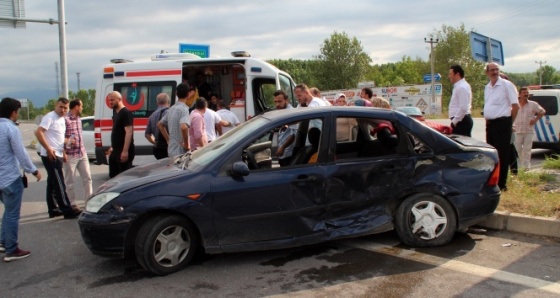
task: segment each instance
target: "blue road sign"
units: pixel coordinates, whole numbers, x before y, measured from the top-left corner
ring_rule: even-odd
[[[424,82],[431,82],[431,74],[426,74],[423,76]],[[441,79],[441,75],[439,73],[435,73],[434,76],[436,82],[440,81]]]
[[[471,46],[472,56],[475,60],[483,62],[494,62],[503,65],[505,64],[502,44],[501,42],[475,32],[471,31],[470,34],[470,40]]]
[[[179,43],[179,53],[190,53],[198,56],[202,58],[208,58],[209,56],[210,50],[210,46],[208,45],[192,44],[187,44]]]

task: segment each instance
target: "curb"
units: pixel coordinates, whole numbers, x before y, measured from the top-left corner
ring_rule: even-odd
[[[499,211],[496,212],[477,225],[485,228],[499,230],[503,230],[549,237],[560,238],[560,219],[554,219],[545,217],[531,216],[521,214]]]

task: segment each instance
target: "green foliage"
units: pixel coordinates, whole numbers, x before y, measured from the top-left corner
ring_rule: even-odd
[[[542,83],[543,85],[554,84],[560,83],[560,74],[556,71],[554,67],[548,65],[544,65],[541,69],[537,69],[536,74],[537,85],[540,81],[541,72],[542,70]]]
[[[20,121],[25,120],[25,121],[30,120],[31,121],[38,115],[38,111],[34,106],[33,102],[32,101],[28,101],[28,107],[23,107],[19,109],[18,114],[18,118]],[[29,119],[28,118],[29,115]]]
[[[533,73],[504,73],[507,75],[511,82],[515,84],[518,88],[524,86],[537,85],[539,84],[538,77]]]
[[[95,89],[82,89],[77,92],[69,91],[69,100],[76,98],[82,99],[83,107],[82,116],[90,116],[94,115],[95,97],[96,92]],[[48,101],[46,105],[40,108],[34,108],[34,115],[44,115],[54,110],[58,98],[53,98]]]
[[[543,168],[546,169],[560,169],[560,155],[558,154],[553,154],[553,155],[549,157],[549,156],[546,157],[544,162],[543,163]]]
[[[434,39],[439,39],[439,41],[434,47],[435,72],[441,74],[442,78],[441,82],[443,89],[443,108],[447,110],[453,87],[447,78],[450,66],[457,64],[461,66],[465,72],[465,78],[471,86],[473,97],[473,108],[481,108],[484,102],[484,87],[488,81],[484,71],[485,64],[472,58],[470,45],[469,34],[466,30],[464,24],[456,28],[442,24],[441,30],[436,30],[428,36]]]
[[[83,103],[83,107],[82,116],[89,116],[94,115],[95,97],[95,89],[91,89],[85,90],[86,89],[82,89],[75,93],[73,91],[69,91],[69,99],[79,98],[82,102]]]
[[[286,60],[276,59],[268,60],[267,62],[288,73],[289,73],[296,83],[304,83],[310,86],[316,86],[317,84],[316,80],[317,66],[320,61],[314,60],[300,60],[290,59]]]
[[[366,81],[374,81],[377,86],[397,86],[407,84],[423,84],[423,74],[429,73],[430,69],[429,62],[424,61],[417,57],[414,61],[410,56],[403,56],[400,62],[377,65],[370,67],[370,71],[366,76]]]
[[[318,73],[322,75],[317,77],[317,87],[320,89],[334,89],[355,88],[360,81],[364,80],[366,72],[369,68],[369,64],[372,60],[364,51],[360,42],[356,37],[350,38],[345,32],[339,33],[335,31],[329,39],[325,39],[320,49],[320,54],[316,57],[321,63],[318,64]]]

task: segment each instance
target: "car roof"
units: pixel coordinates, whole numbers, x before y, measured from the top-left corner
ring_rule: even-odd
[[[318,115],[329,114],[360,117],[376,117],[390,120],[397,119],[402,120],[401,118],[406,115],[394,112],[393,110],[379,108],[369,107],[341,106],[326,106],[322,107],[315,107],[303,108],[285,109],[269,111],[262,115],[262,117],[272,120],[294,116],[303,116],[303,117],[316,114]]]

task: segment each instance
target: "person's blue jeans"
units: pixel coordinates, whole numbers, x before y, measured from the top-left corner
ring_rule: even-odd
[[[2,218],[2,222],[0,236],[0,243],[4,243],[6,250],[6,254],[10,254],[16,251],[18,247],[18,234],[20,214],[24,187],[21,178],[18,178],[7,187],[0,190],[0,200],[4,205],[4,214]]]

